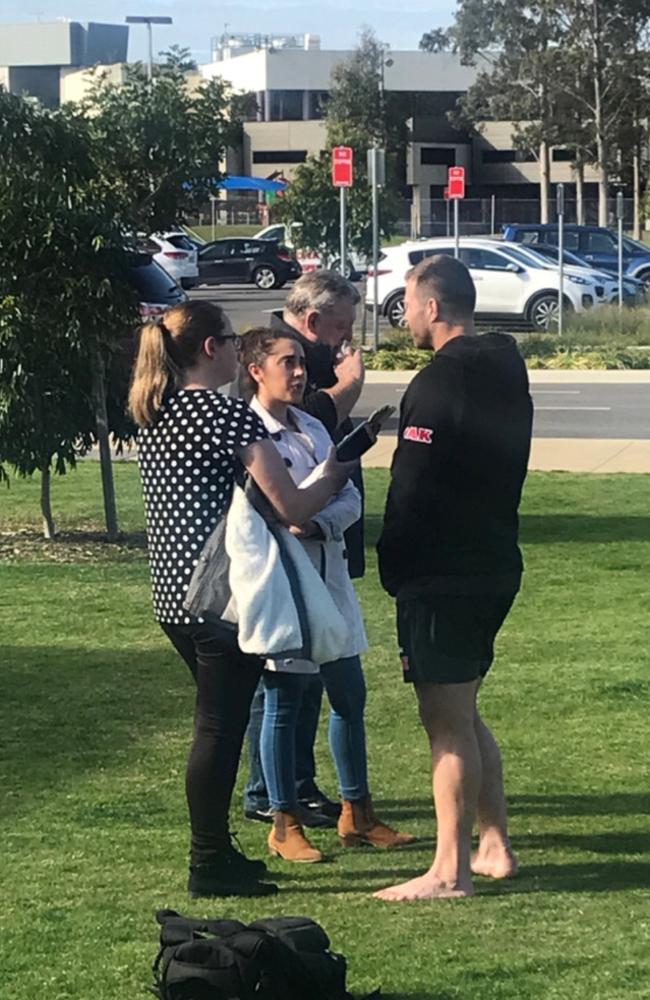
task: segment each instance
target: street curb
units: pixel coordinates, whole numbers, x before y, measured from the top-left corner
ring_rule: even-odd
[[[556,370],[542,369],[528,370],[530,384],[562,383],[579,384],[650,384],[650,370],[602,370],[566,369]],[[417,372],[412,370],[390,371],[367,370],[365,376],[366,384],[389,384],[408,385]]]

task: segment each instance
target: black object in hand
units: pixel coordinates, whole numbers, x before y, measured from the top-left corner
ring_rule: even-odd
[[[395,413],[395,407],[388,405],[376,411],[339,442],[336,447],[336,456],[339,461],[344,462],[357,460],[372,447],[382,426]]]

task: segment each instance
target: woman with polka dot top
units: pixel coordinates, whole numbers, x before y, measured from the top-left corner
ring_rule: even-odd
[[[187,766],[186,787],[191,827],[189,890],[192,896],[266,895],[278,890],[262,880],[267,870],[262,861],[250,861],[233,847],[227,818],[251,702],[261,672],[262,660],[243,654],[232,636],[191,617],[183,608],[184,595],[204,544],[229,505],[238,466],[244,466],[287,524],[303,524],[316,514],[346,481],[352,467],[337,462],[333,451],[329,454],[324,477],[307,489],[298,490],[260,420],[243,400],[227,398],[216,390],[234,378],[238,364],[238,340],[224,311],[212,302],[194,301],[171,308],[162,320],[142,327],[129,398],[129,409],[138,426],[138,457],[143,487],[155,617],[191,671],[197,689],[194,736]]]

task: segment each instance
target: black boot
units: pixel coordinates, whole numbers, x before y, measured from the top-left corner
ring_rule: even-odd
[[[188,892],[192,898],[239,896],[247,897],[272,895],[278,892],[277,885],[260,881],[248,868],[249,862],[244,869],[240,861],[233,861],[233,857],[236,852],[231,848],[232,853],[226,852],[220,857],[212,862],[190,866],[188,885]]]
[[[232,865],[243,873],[257,879],[261,879],[265,877],[268,871],[266,863],[262,860],[250,859],[244,853],[235,834],[230,834],[230,842],[226,850]]]

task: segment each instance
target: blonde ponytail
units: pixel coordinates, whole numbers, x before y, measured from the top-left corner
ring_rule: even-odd
[[[220,338],[224,331],[226,319],[223,310],[215,303],[204,301],[194,301],[180,304],[169,309],[164,313],[164,318],[144,325],[141,329],[139,346],[128,399],[128,408],[135,422],[142,428],[153,424],[167,390],[182,385],[183,373],[195,363],[200,354],[203,343],[209,337]]]
[[[165,346],[165,337],[161,323],[149,322],[141,328],[139,347],[128,398],[128,408],[135,422],[142,428],[152,424],[161,405],[171,375],[169,360]]]

